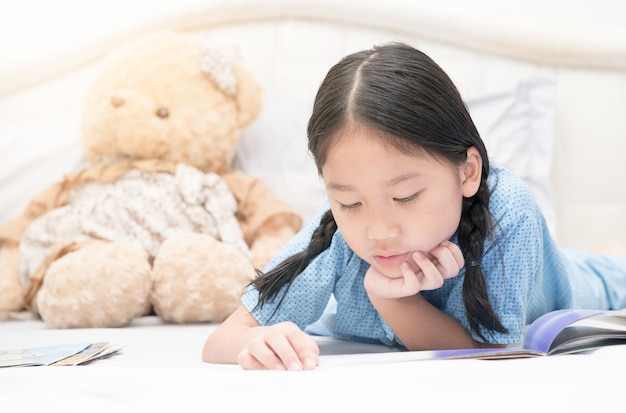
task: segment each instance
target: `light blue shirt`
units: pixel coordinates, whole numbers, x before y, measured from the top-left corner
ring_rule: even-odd
[[[626,257],[605,258],[598,255],[557,248],[535,199],[523,181],[504,168],[492,164],[488,182],[492,194],[489,207],[494,219],[494,237],[486,241],[482,264],[493,309],[510,333],[506,334],[481,330],[490,343],[508,344],[521,342],[524,326],[547,312],[564,308],[621,308],[626,306]],[[287,289],[283,289],[273,301],[257,308],[258,292],[252,287],[243,295],[242,302],[262,326],[290,320],[309,333],[329,335],[356,341],[378,343],[394,346],[403,345],[371,304],[363,285],[363,278],[369,266],[350,249],[338,230],[332,240],[330,247],[315,258]],[[440,289],[420,292],[431,304],[455,319],[479,340],[478,335],[470,331],[462,298],[462,288],[465,271],[464,267],[456,277],[446,280]],[[265,269],[270,269],[286,258],[305,249],[322,216],[330,207],[327,201],[311,222],[280,250]],[[456,233],[449,241],[457,243]],[[275,307],[284,295],[282,305]]]

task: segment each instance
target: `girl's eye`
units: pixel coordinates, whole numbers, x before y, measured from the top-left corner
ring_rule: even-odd
[[[355,209],[361,205],[361,203],[359,202],[355,202],[357,203],[350,204],[348,205],[339,203],[342,210],[351,210]]]
[[[408,197],[402,198],[394,198],[394,201],[401,203],[408,203],[416,199],[418,195],[417,193]]]

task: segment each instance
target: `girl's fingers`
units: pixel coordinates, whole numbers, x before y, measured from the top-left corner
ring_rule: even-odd
[[[239,355],[238,362],[244,369],[257,369],[259,363],[263,368],[275,370],[286,370],[288,365],[294,360],[297,360],[295,353],[290,347],[287,340],[284,336],[276,335],[264,337],[264,340],[251,340],[245,350]]]
[[[455,244],[446,241],[441,245],[443,246],[451,252],[459,268],[459,269],[463,267],[465,262],[464,259],[463,255],[459,247]]]
[[[452,243],[447,242],[439,246],[432,250],[431,253],[436,259],[438,263],[433,263],[438,269],[441,275],[444,279],[453,277],[457,275],[464,262],[460,249]]]
[[[315,368],[319,363],[319,348],[313,339],[294,325],[290,323],[282,323],[267,328],[271,332],[249,342],[245,350],[240,353],[238,360],[239,365],[246,369],[259,369],[263,368],[277,370],[290,370],[294,371]]]
[[[430,290],[439,288],[443,285],[444,279],[441,274],[439,270],[435,265],[432,260],[427,257],[421,252],[418,251],[413,254],[413,258],[415,262],[419,267],[421,271],[422,275],[421,290]],[[419,272],[415,274],[419,277]]]
[[[412,295],[417,293],[422,289],[421,274],[413,271],[409,264],[405,262],[401,264],[400,269],[401,273],[403,277],[402,284],[397,283],[401,287],[403,294],[401,295]],[[390,283],[397,282],[396,280],[391,280]]]
[[[265,369],[269,368],[256,359],[250,352],[246,351],[242,351],[238,356],[237,363],[243,368],[247,370],[259,370]],[[277,369],[282,369],[282,364],[277,365]]]
[[[319,365],[319,348],[316,342],[308,334],[298,331],[297,334],[292,334],[288,336],[289,341],[299,360],[302,369],[307,370],[315,368]]]

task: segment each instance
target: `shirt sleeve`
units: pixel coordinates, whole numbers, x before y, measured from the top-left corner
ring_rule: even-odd
[[[284,286],[276,296],[262,305],[258,305],[259,293],[254,286],[250,287],[242,297],[242,302],[260,325],[270,325],[285,321],[292,321],[302,329],[320,318],[333,292],[336,268],[340,268],[335,262],[342,259],[336,250],[328,249],[313,259],[303,272],[299,274],[291,284]],[[286,259],[293,255],[306,249],[313,233],[318,226],[321,218],[328,208],[327,202],[311,221],[275,255],[264,270],[269,271]]]

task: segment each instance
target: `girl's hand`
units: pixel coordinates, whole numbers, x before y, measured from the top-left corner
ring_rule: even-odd
[[[258,333],[253,336],[239,354],[237,361],[240,366],[248,370],[266,369],[295,371],[313,369],[319,365],[319,348],[316,342],[308,335],[291,322],[284,322],[272,326],[258,327]]]
[[[430,257],[419,251],[413,253],[411,257],[418,268],[415,272],[407,262],[403,262],[400,267],[402,277],[396,278],[390,278],[384,275],[371,266],[365,276],[364,285],[368,294],[373,294],[380,298],[399,298],[411,296],[425,290],[431,290],[439,288],[443,285],[445,279],[455,277],[465,263],[462,254],[457,244],[445,241],[429,252]]]

